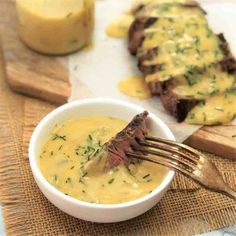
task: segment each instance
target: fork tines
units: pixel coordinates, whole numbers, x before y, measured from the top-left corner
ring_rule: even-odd
[[[145,160],[160,164],[165,166],[170,167],[183,173],[187,175],[192,175],[192,172],[196,170],[199,162],[200,156],[199,152],[186,145],[169,140],[167,140],[150,136],[147,136],[145,140],[139,142],[139,146],[134,147],[134,152],[128,152],[127,155],[133,158]]]
[[[126,153],[128,157],[145,160],[163,165],[180,172],[200,184],[207,189],[224,194],[235,200],[236,200],[236,192],[227,185],[224,181],[221,174],[213,163],[210,161],[202,154],[196,150],[184,144],[169,140],[148,136],[143,141],[139,141],[137,146],[133,147],[134,151]]]

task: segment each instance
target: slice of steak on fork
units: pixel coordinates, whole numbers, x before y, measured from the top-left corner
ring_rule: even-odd
[[[146,123],[148,115],[148,111],[144,111],[143,113],[136,115],[128,125],[113,138],[106,144],[107,146],[107,160],[108,168],[112,168],[121,164],[125,165],[127,166],[132,160],[128,159],[125,153],[132,150],[132,147],[134,147],[138,145],[138,141],[140,141],[144,140],[148,132]]]

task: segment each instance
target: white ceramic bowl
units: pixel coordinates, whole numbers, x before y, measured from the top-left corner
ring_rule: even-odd
[[[40,151],[43,144],[53,128],[55,124],[61,123],[69,119],[84,117],[94,115],[106,115],[122,119],[128,122],[137,114],[146,109],[123,101],[101,98],[97,98],[95,99],[89,99],[81,100],[69,103],[62,106],[53,111],[44,118],[38,125],[34,131],[30,141],[29,150],[29,156],[31,168],[35,179],[39,187],[48,200],[60,209],[68,214],[81,219],[94,222],[117,222],[127,220],[137,216],[147,211],[159,202],[167,190],[174,176],[174,171],[169,170],[163,182],[151,193],[143,197],[133,201],[117,204],[97,204],[85,202],[78,200],[66,195],[58,190],[47,181],[42,174],[39,167],[38,162]],[[153,134],[157,136],[169,139],[174,140],[174,136],[169,129],[158,117],[151,113],[150,112],[149,117],[148,125]]]

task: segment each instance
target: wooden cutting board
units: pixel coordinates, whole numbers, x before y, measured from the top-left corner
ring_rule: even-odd
[[[70,95],[70,87],[68,71],[55,57],[44,56],[34,52],[26,47],[20,40],[17,35],[16,18],[14,0],[0,0],[0,34],[2,38],[2,42],[6,68],[6,76],[10,86],[15,91],[31,96],[46,100],[53,103],[62,104],[66,102]],[[229,125],[227,126],[203,127],[186,140],[186,143],[201,150],[209,151],[216,154],[236,160],[236,126]]]

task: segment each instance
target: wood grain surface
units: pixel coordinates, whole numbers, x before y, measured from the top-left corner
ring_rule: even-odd
[[[18,92],[55,103],[60,104],[65,103],[70,95],[70,86],[68,78],[68,70],[54,57],[50,57],[41,55],[27,48],[19,39],[17,33],[16,18],[14,0],[0,0],[0,12],[1,16],[0,21],[0,33],[2,40],[5,61],[6,77],[11,88]],[[224,126],[204,127],[200,129],[187,139],[186,143],[196,148],[236,160],[236,125]]]
[[[191,135],[185,142],[187,144],[191,146],[199,149],[205,151],[216,154],[220,156],[235,160],[236,160],[236,125],[228,125],[226,126],[221,126],[203,127],[196,132]]]

